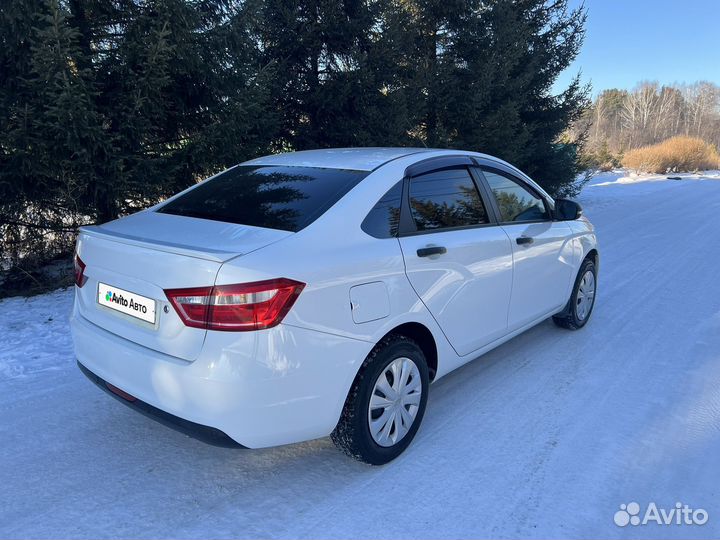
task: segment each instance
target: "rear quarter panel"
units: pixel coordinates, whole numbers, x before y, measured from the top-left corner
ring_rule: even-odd
[[[367,342],[367,352],[387,333],[403,323],[417,322],[427,327],[435,338],[439,359],[438,376],[447,371],[446,367],[457,365],[456,356],[444,335],[411,286],[407,278],[400,245],[396,238],[378,239],[366,234],[360,227],[362,221],[379,199],[397,182],[402,179],[406,167],[415,162],[417,158],[404,158],[393,161],[372,173],[313,224],[283,241],[225,263],[217,275],[217,284],[233,283],[245,280],[250,276],[257,280],[284,277],[300,281],[307,284],[282,324],[300,327]],[[382,281],[388,292],[389,312],[386,316],[357,324],[353,319],[350,289],[355,286]],[[348,389],[364,358],[363,354],[347,384]],[[432,157],[432,153],[425,153],[422,158]]]

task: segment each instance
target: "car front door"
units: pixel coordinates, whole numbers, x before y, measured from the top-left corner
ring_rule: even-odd
[[[513,252],[513,281],[508,322],[510,332],[559,309],[567,302],[574,275],[574,253],[572,245],[572,231],[568,224],[561,221],[554,221],[547,203],[534,188],[510,172],[498,168],[482,166],[482,175],[492,195],[496,213],[502,227],[510,238]]]
[[[471,171],[471,163],[468,159],[468,164],[420,172],[406,178],[404,191],[399,240],[405,261],[407,276],[416,292],[435,319],[457,353],[462,357],[506,334],[508,312],[512,283],[512,248],[507,234],[496,224],[493,214],[488,211],[487,194],[484,199],[478,190],[479,177]]]

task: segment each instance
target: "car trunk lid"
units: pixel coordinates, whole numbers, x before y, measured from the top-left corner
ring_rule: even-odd
[[[140,345],[188,361],[198,358],[207,330],[185,326],[167,299],[164,290],[187,287],[201,287],[214,285],[217,274],[223,262],[247,254],[293,234],[289,232],[145,211],[134,215],[102,225],[82,228],[78,243],[78,255],[86,266],[84,274],[87,280],[76,296],[80,313],[84,318],[106,330]],[[101,303],[100,296],[116,290],[124,294],[124,300],[128,300],[128,293],[139,295],[135,300],[154,303],[155,314],[154,323],[128,314],[130,310],[118,311],[112,303]]]

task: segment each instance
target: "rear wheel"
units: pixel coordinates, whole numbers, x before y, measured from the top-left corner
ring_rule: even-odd
[[[337,446],[352,457],[373,465],[384,464],[396,458],[409,446],[417,431],[425,411],[429,382],[429,374],[426,359],[420,347],[413,341],[403,336],[391,335],[381,341],[366,358],[348,396],[339,422],[331,437]]]
[[[577,276],[571,297],[566,307],[562,313],[553,317],[554,322],[559,326],[568,329],[575,330],[583,327],[589,319],[593,309],[596,295],[597,274],[594,262],[588,258],[583,262]]]

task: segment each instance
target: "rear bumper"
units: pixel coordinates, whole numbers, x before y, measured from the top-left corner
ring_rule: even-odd
[[[226,434],[215,428],[194,423],[170,414],[140,400],[130,401],[112,391],[106,382],[77,361],[77,365],[84,375],[106,393],[132,409],[169,427],[213,446],[228,447],[241,446]]]
[[[208,332],[200,355],[193,363],[160,353],[129,341],[86,321],[74,306],[70,321],[77,361],[100,383],[107,382],[140,400],[135,406],[156,417],[158,412],[167,413],[166,421],[178,427],[172,417],[198,425],[185,427],[212,428],[226,434],[239,444],[251,448],[280,445],[327,436],[335,427],[354,376],[372,347],[371,343],[281,324],[275,328],[254,332]]]

